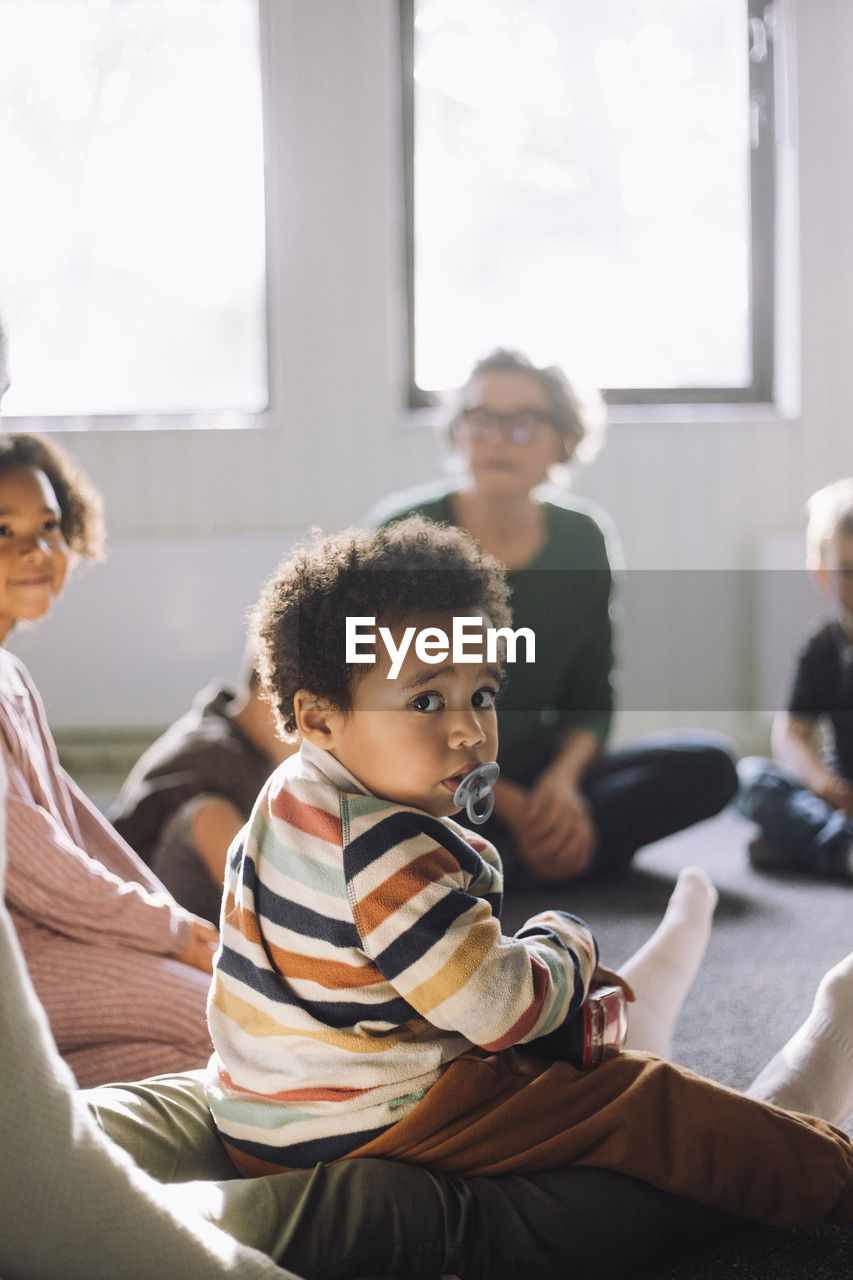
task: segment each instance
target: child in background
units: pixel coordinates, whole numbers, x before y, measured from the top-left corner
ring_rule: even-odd
[[[787,710],[775,716],[771,737],[774,762],[748,757],[739,764],[741,812],[758,824],[761,834],[749,847],[750,862],[758,869],[797,871],[853,883],[853,477],[820,489],[808,501],[807,566],[818,586],[832,604],[833,618],[812,630],[798,653]],[[832,751],[825,760],[818,745],[818,729],[825,722],[832,732]]]
[[[295,750],[295,744],[283,742],[277,733],[269,702],[261,698],[253,651],[246,649],[239,679],[234,686],[213,681],[196,696],[191,708],[165,731],[145,752],[132,769],[108,815],[116,830],[151,868],[179,904],[204,919],[218,919],[228,848],[249,817],[255,798],[272,770]]]
[[[23,664],[4,645],[16,625],[45,617],[62,590],[70,566],[78,557],[98,559],[103,537],[101,498],[72,459],[50,441],[29,435],[0,433],[0,753],[8,780],[6,901],[30,974],[60,1053],[82,1086],[202,1067],[211,1053],[204,1014],[217,929],[178,906],[147,867],[119,837],[61,767],[40,696]],[[0,391],[4,388],[3,345],[0,333]]]
[[[373,533],[351,532],[297,552],[267,585],[256,614],[261,675],[286,731],[301,733],[301,750],[272,775],[229,859],[222,925],[208,1012],[214,1046],[207,1096],[220,1133],[237,1167],[249,1175],[354,1156],[384,1156],[446,1172],[493,1175],[583,1164],[615,1169],[698,1201],[776,1225],[853,1220],[853,1144],[829,1123],[768,1107],[644,1053],[620,1053],[587,1072],[537,1054],[536,1041],[574,1018],[594,980],[616,976],[600,968],[595,940],[584,922],[562,911],[541,912],[510,938],[500,932],[501,864],[496,849],[452,820],[461,779],[496,755],[499,668],[482,648],[465,663],[431,659],[411,644],[396,672],[378,645],[374,664],[358,667],[346,659],[346,619],[372,617],[397,649],[415,634],[430,644],[460,616],[500,629],[510,622],[501,567],[459,530],[441,528],[416,517]],[[835,1068],[849,1083],[851,1063],[843,1060]]]

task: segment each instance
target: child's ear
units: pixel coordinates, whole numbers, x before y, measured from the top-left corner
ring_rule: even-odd
[[[322,748],[327,749],[331,748],[334,735],[333,729],[339,713],[309,691],[301,689],[294,696],[294,716],[299,733],[307,740]]]

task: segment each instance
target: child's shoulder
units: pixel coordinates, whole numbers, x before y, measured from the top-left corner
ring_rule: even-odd
[[[435,817],[415,807],[376,796],[364,788],[341,764],[308,743],[279,766],[269,779],[258,801],[265,824],[288,824],[297,843],[309,838],[337,845],[342,850],[347,874],[351,876],[385,858],[388,864],[445,855],[447,864],[462,872],[468,880],[480,880],[488,867],[488,877],[500,876],[501,864],[494,846],[450,817]]]
[[[0,648],[0,696],[13,696],[18,698],[31,696],[35,691],[35,687],[24,663],[16,656],[5,648]]]
[[[256,815],[259,809],[264,821],[276,824],[283,823],[307,837],[317,837],[340,845],[342,841],[341,793],[335,784],[298,751],[278,766],[268,779],[256,803]]]
[[[376,827],[390,833],[407,831],[412,834],[423,829],[422,819],[429,823],[438,821],[416,809],[376,796],[369,792],[342,766],[325,752],[304,745],[301,749],[278,766],[269,778],[257,801],[265,821],[289,823],[295,830],[295,836],[320,837],[346,846]]]
[[[823,618],[820,622],[810,624],[799,633],[796,649],[799,663],[815,666],[835,666],[841,659],[842,654],[851,647],[851,642],[838,621],[834,619],[827,620]]]
[[[430,866],[430,877],[448,877],[462,887],[482,886],[486,892],[500,891],[501,873],[500,858],[494,846],[452,819],[435,817],[421,810],[371,795],[348,795],[345,799],[344,861],[348,878],[354,878],[370,866],[373,879],[395,874],[402,866]]]

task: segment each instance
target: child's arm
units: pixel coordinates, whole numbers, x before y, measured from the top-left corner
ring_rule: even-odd
[[[817,722],[814,718],[780,711],[775,717],[772,726],[771,741],[774,758],[779,765],[830,806],[853,812],[853,786],[833,772],[821,759],[816,748],[815,737]]]
[[[489,899],[500,892],[500,871],[487,860],[495,854],[487,845],[483,862],[457,834],[435,819],[411,810],[396,810],[350,842],[344,854],[354,916],[364,949],[384,976],[415,1011],[435,1026],[456,1032],[491,1052],[533,1039],[561,1024],[579,1008],[587,993],[597,961],[597,948],[592,934],[581,920],[559,911],[543,912],[529,920],[515,938],[503,935]]]
[[[164,887],[152,870],[143,861],[89,799],[72,778],[63,770],[62,775],[75,817],[80,830],[82,846],[91,858],[96,860],[122,880],[138,884],[153,893],[164,893]]]
[[[175,903],[162,886],[156,894],[138,884],[124,881],[77,845],[51,814],[36,803],[15,760],[4,754],[9,782],[7,805],[8,863],[5,894],[9,905],[24,916],[65,936],[102,945],[123,945],[143,951],[181,958],[193,940],[193,918]]]

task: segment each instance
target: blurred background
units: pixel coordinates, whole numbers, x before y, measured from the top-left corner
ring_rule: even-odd
[[[384,493],[442,475],[442,397],[492,345],[515,345],[607,394],[609,426],[603,450],[572,476],[573,491],[605,508],[618,527],[627,568],[621,603],[622,703],[616,738],[679,723],[725,729],[743,750],[763,749],[797,629],[822,606],[803,571],[803,503],[815,488],[853,470],[849,414],[853,387],[853,80],[853,5],[836,0],[357,0],[0,0],[0,295],[14,343],[6,428],[51,432],[80,458],[105,494],[110,534],[108,562],[78,572],[49,620],[11,642],[33,671],[65,758],[121,762],[179,713],[208,678],[236,673],[244,613],[283,552],[313,524],[331,530],[354,522]]]

